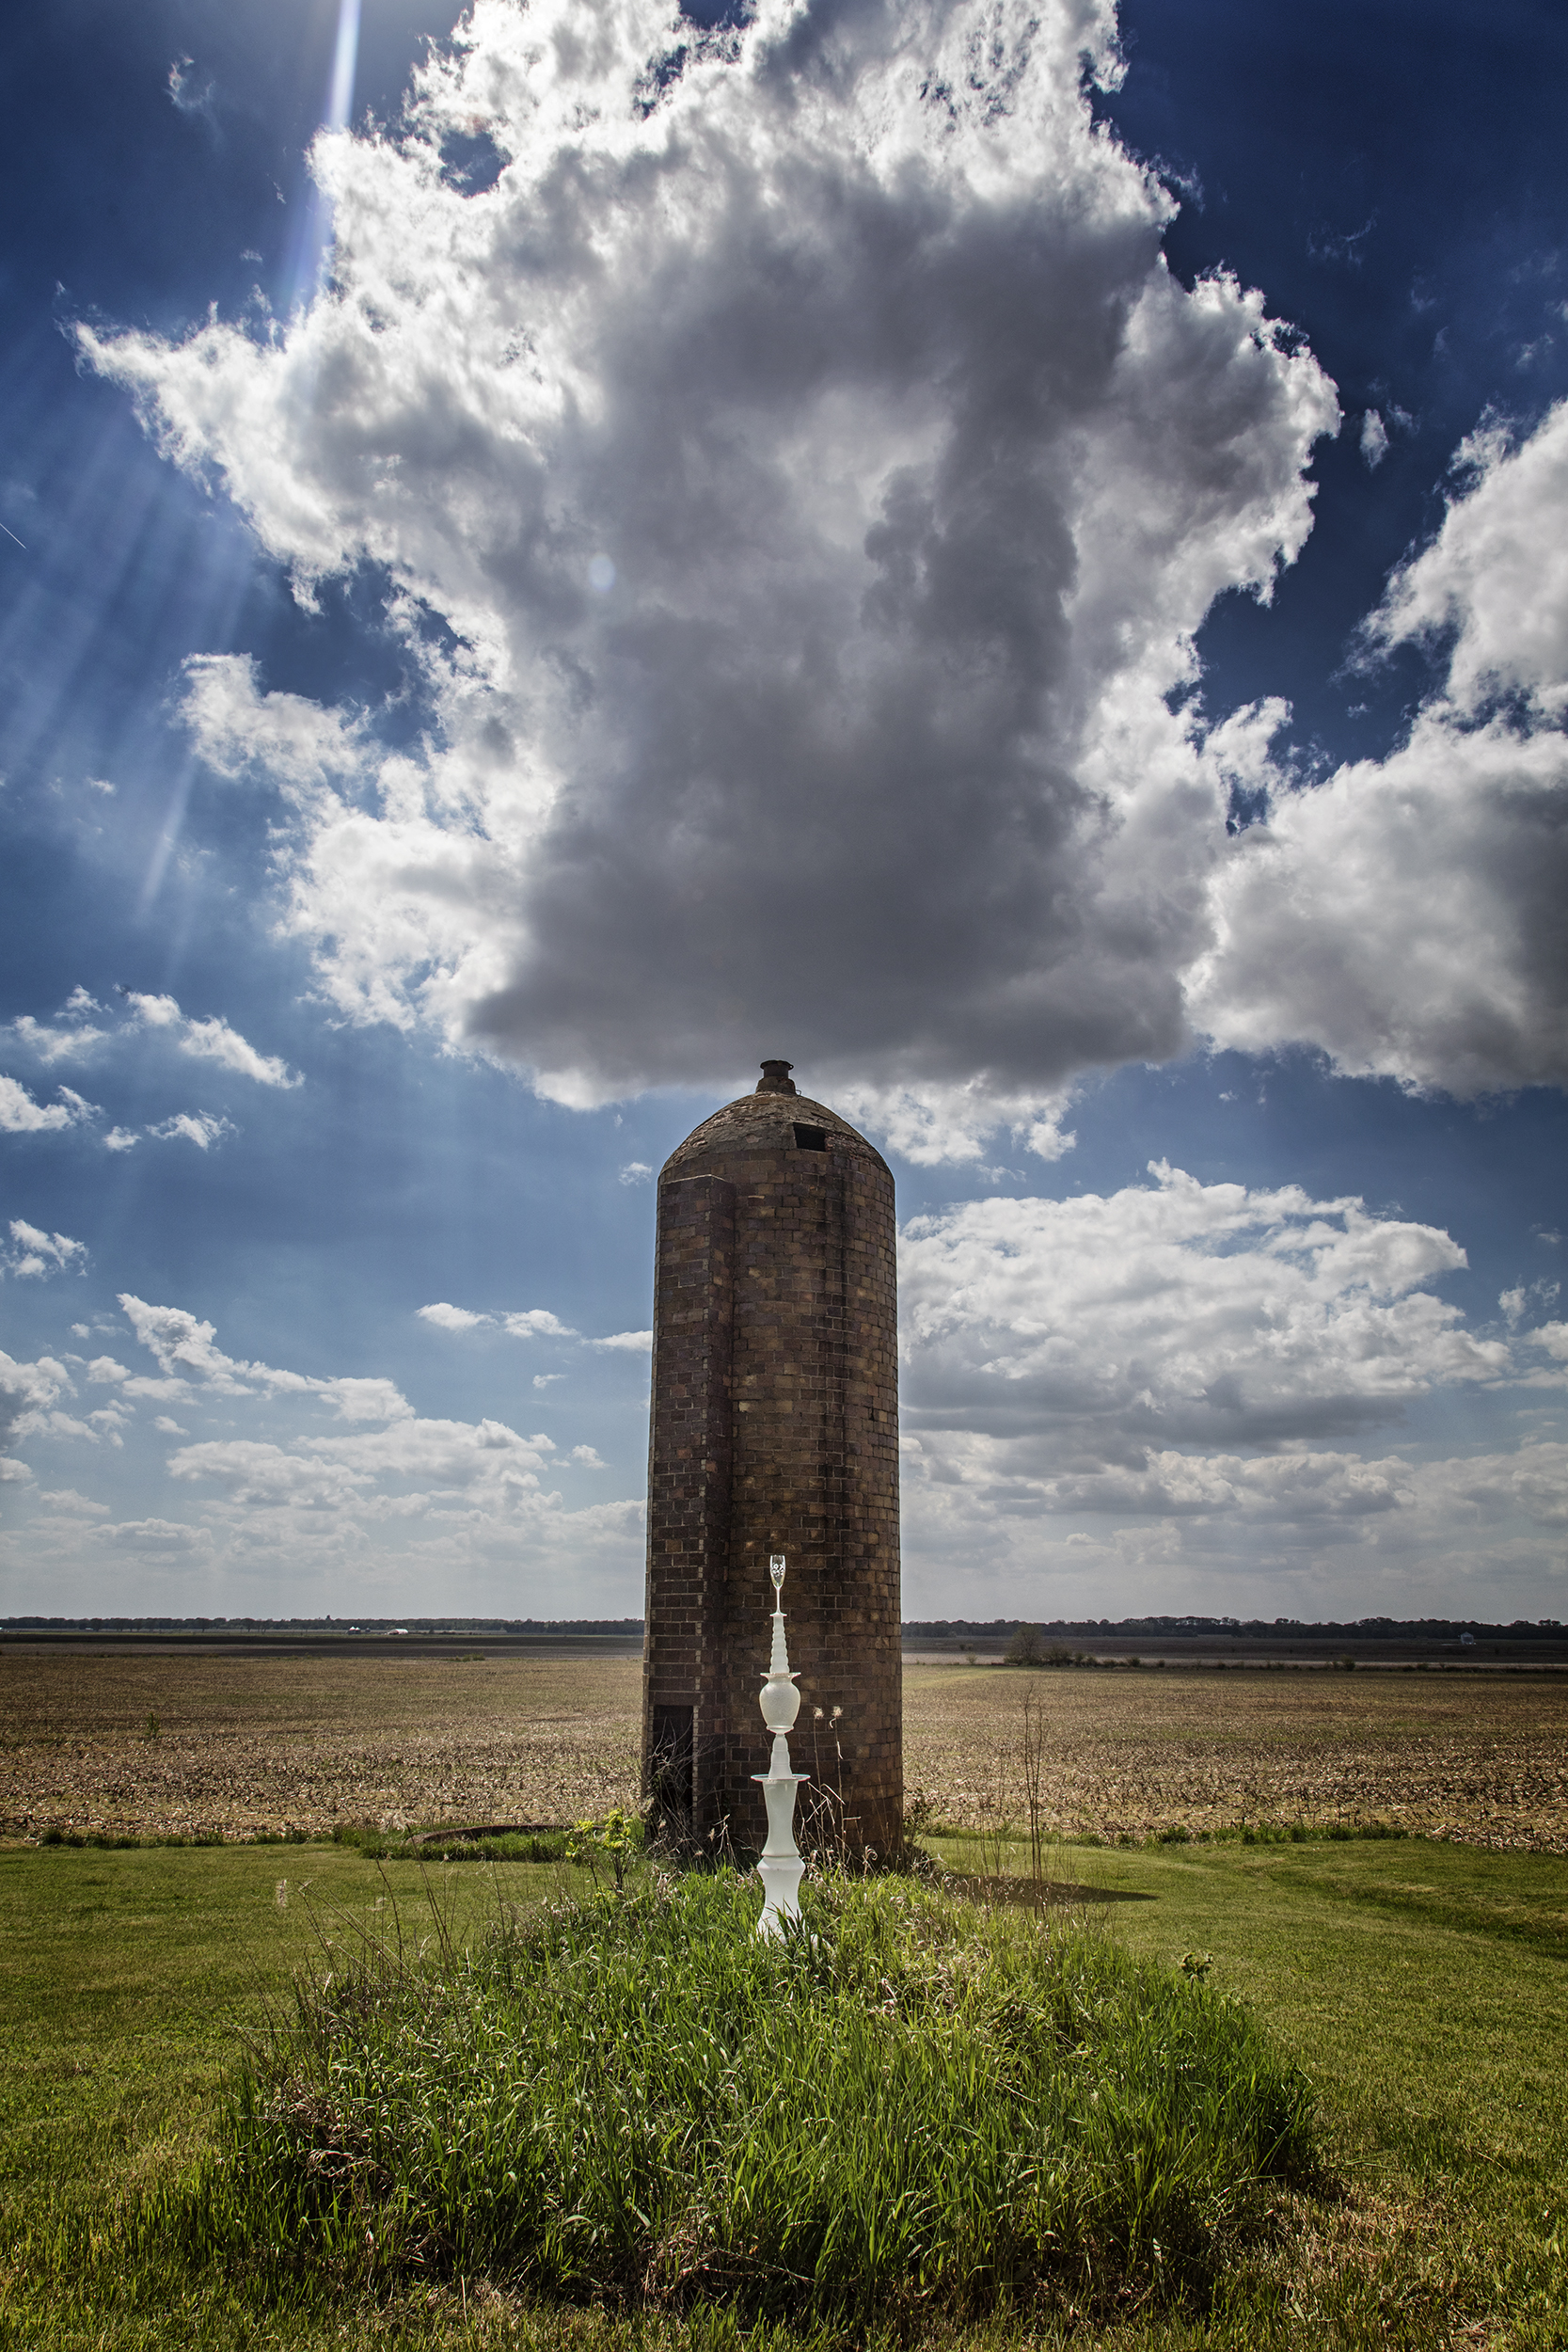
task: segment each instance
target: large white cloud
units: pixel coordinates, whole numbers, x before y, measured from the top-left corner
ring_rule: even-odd
[[[1221,1042],[1254,1049],[1304,1041],[1326,1050],[1340,1070],[1465,1095],[1568,1078],[1568,405],[1559,405],[1520,446],[1494,429],[1466,445],[1463,484],[1434,541],[1398,574],[1367,632],[1371,652],[1416,641],[1448,651],[1445,683],[1418,711],[1407,741],[1385,760],[1354,763],[1308,791],[1275,790],[1269,821],[1238,838],[1215,884],[1216,948],[1194,974],[1194,1014]]]
[[[1303,1612],[1362,1614],[1374,1576],[1382,1607],[1416,1606],[1407,1584],[1428,1579],[1427,1605],[1458,1604],[1477,1572],[1492,1566],[1539,1587],[1560,1563],[1561,1526],[1568,1521],[1568,1446],[1541,1421],[1541,1393],[1564,1388],[1557,1322],[1523,1328],[1524,1293],[1508,1295],[1511,1327],[1475,1333],[1433,1286],[1465,1266],[1465,1252],[1441,1229],[1368,1214],[1359,1200],[1317,1200],[1296,1185],[1266,1190],[1201,1183],[1161,1164],[1150,1184],[1059,1200],[989,1199],[912,1221],[902,1238],[900,1272],[906,1339],[904,1487],[911,1613],[990,1615],[993,1609],[1104,1613],[1104,1592],[1141,1588],[1147,1605],[1224,1607],[1252,1579],[1243,1605],[1275,1611],[1286,1595],[1267,1579],[1287,1568],[1317,1580]],[[1430,1398],[1458,1390],[1493,1391],[1497,1430],[1528,1399],[1514,1442],[1465,1454],[1412,1438],[1400,1452],[1371,1442]]]
[[[270,777],[291,804],[281,860],[288,922],[315,945],[323,990],[350,1017],[437,1023],[450,1038],[518,1059],[563,1101],[752,1068],[762,1040],[834,1083],[877,1089],[925,1156],[972,1155],[999,1118],[1054,1152],[1062,1082],[1088,1064],[1172,1053],[1186,1038],[1182,975],[1211,943],[1207,883],[1222,847],[1229,776],[1266,756],[1270,714],[1243,714],[1216,743],[1166,701],[1196,675],[1192,638],[1217,594],[1266,590],[1309,530],[1308,453],[1338,411],[1317,363],[1229,278],[1181,288],[1161,258],[1166,196],[1091,118],[1083,74],[1115,75],[1114,12],[1104,0],[857,0],[828,12],[766,0],[749,29],[705,40],[656,0],[583,12],[566,0],[480,0],[455,51],[422,74],[407,135],[324,137],[317,153],[336,230],[333,280],[299,318],[249,329],[212,321],[183,342],[82,332],[92,362],[133,390],[167,451],[225,485],[302,585],[369,562],[383,567],[434,717],[424,740],[388,755],[370,717],[277,693],[231,656],[194,664],[187,708],[200,749],[222,772]],[[442,139],[483,131],[506,161],[493,188],[467,196],[441,171]]]
[[[1054,1473],[1096,1474],[1112,1465],[1142,1471],[1148,1454],[1177,1448],[1233,1450],[1350,1437],[1399,1416],[1402,1407],[1438,1384],[1504,1380],[1513,1369],[1509,1342],[1471,1335],[1458,1311],[1426,1286],[1465,1264],[1465,1253],[1443,1231],[1368,1214],[1359,1200],[1316,1200],[1297,1186],[1259,1191],[1234,1184],[1206,1184],[1160,1163],[1151,1184],[1065,1200],[990,1198],[911,1222],[900,1256],[901,1306],[908,1353],[906,1424],[1024,1437]]]

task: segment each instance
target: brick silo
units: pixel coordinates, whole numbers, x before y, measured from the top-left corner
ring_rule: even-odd
[[[757,1089],[705,1120],[672,1155],[659,1175],[654,1325],[643,1704],[643,1773],[660,1817],[705,1844],[726,1825],[737,1851],[761,1847],[766,1815],[752,1775],[767,1769],[768,1739],[757,1704],[768,1652],[769,1553],[788,1556],[784,1596],[790,1656],[803,1700],[792,1742],[795,1766],[840,1791],[849,1844],[895,1851],[902,1816],[900,1592],[894,1179],[879,1153],[834,1112],[798,1094],[785,1061],[768,1061]]]

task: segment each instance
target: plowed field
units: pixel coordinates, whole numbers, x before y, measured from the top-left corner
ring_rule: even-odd
[[[635,1660],[258,1658],[102,1652],[63,1656],[10,1646],[0,1654],[0,1836],[35,1837],[49,1827],[156,1835],[329,1829],[339,1820],[396,1827],[451,1821],[567,1820],[629,1801],[635,1790],[640,1678]],[[1047,1824],[1055,1834],[1147,1836],[1179,1825],[1195,1832],[1256,1823],[1381,1820],[1412,1831],[1499,1847],[1568,1852],[1568,1677],[1521,1674],[1154,1670],[1023,1674],[988,1667],[921,1666],[906,1671],[906,1782],[951,1823],[975,1827],[1022,1815],[1021,1701],[1028,1679],[1045,1700]]]

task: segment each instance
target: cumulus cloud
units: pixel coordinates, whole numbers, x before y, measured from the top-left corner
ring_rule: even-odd
[[[394,1382],[382,1377],[311,1375],[231,1357],[217,1345],[214,1325],[182,1309],[156,1305],[124,1293],[119,1301],[137,1337],[155,1358],[162,1378],[139,1383],[114,1358],[98,1358],[87,1368],[89,1380],[118,1384],[121,1393],[205,1393],[233,1399],[311,1399],[328,1407],[346,1427],[325,1436],[307,1432],[298,1438],[296,1454],[269,1440],[244,1438],[207,1441],[185,1447],[169,1458],[177,1477],[219,1475],[245,1494],[304,1478],[314,1492],[329,1476],[337,1491],[362,1485],[390,1469],[436,1476],[476,1454],[515,1460],[520,1448],[534,1470],[554,1449],[554,1441],[543,1432],[524,1440],[498,1421],[466,1424],[420,1419]],[[160,1419],[158,1426],[183,1436],[174,1422]]]
[[[1397,574],[1368,631],[1373,643],[1385,646],[1452,637],[1444,701],[1459,718],[1479,718],[1497,696],[1522,696],[1532,712],[1560,719],[1568,712],[1568,555],[1560,527],[1568,505],[1568,403],[1560,403],[1522,444],[1498,425],[1480,431],[1463,445],[1455,468],[1465,487],[1451,501],[1435,541]]]
[[[913,1434],[956,1430],[1022,1444],[1040,1470],[1091,1479],[1117,1471],[1107,1493],[1126,1498],[1126,1473],[1147,1476],[1149,1455],[1178,1449],[1271,1448],[1354,1436],[1390,1420],[1438,1383],[1502,1381],[1514,1368],[1506,1343],[1477,1338],[1429,1285],[1465,1265],[1465,1252],[1441,1230],[1368,1214],[1359,1200],[1316,1200],[1296,1185],[1267,1191],[1202,1183],[1160,1162],[1149,1184],[1065,1200],[984,1200],[914,1221],[905,1230],[900,1259],[901,1308],[910,1357],[905,1423]]]
[[[56,1014],[54,1025],[41,1023],[30,1015],[20,1016],[7,1025],[12,1038],[21,1047],[47,1065],[76,1056],[86,1056],[103,1041],[109,1032],[94,1025],[92,1015],[103,1015],[107,1009],[78,984]]]
[[[493,1323],[494,1318],[484,1313],[462,1309],[446,1302],[437,1302],[421,1307],[417,1311],[419,1317],[444,1330],[459,1332]]]
[[[391,1380],[379,1377],[339,1377],[323,1382],[318,1391],[324,1402],[348,1422],[392,1422],[411,1418],[414,1409]]]
[[[19,1361],[0,1349],[0,1454],[8,1454],[16,1444],[35,1435],[89,1434],[83,1425],[56,1410],[59,1398],[76,1393],[65,1366],[46,1355],[30,1363]],[[13,1464],[7,1475],[31,1475],[21,1465]]]
[[[51,1104],[40,1104],[22,1083],[0,1072],[0,1132],[17,1134],[59,1131],[75,1126],[99,1115],[96,1107],[68,1087],[57,1089],[58,1100]]]
[[[413,1409],[393,1382],[383,1378],[312,1375],[232,1358],[216,1344],[214,1325],[183,1310],[147,1302],[131,1294],[119,1294],[119,1304],[138,1341],[155,1358],[160,1379],[133,1378],[111,1358],[97,1359],[88,1368],[88,1378],[120,1382],[125,1392],[175,1399],[186,1395],[195,1384],[219,1396],[311,1396],[349,1422],[396,1421],[410,1417]]]
[[[51,1510],[85,1519],[109,1517],[109,1506],[83,1495],[73,1488],[42,1489],[38,1499],[40,1503]]]
[[[1551,1439],[1527,1441],[1512,1451],[1428,1458],[1416,1452],[1370,1456],[1332,1449],[1261,1456],[1152,1453],[1142,1469],[1085,1481],[1069,1473],[1045,1478],[1012,1472],[986,1439],[959,1439],[927,1461],[917,1450],[906,1486],[906,1524],[914,1540],[908,1554],[907,1605],[948,1613],[957,1605],[952,1581],[934,1565],[958,1550],[970,1565],[965,1613],[988,1613],[986,1586],[1003,1606],[1103,1615],[1106,1576],[1141,1581],[1156,1608],[1163,1588],[1171,1607],[1235,1608],[1272,1614],[1293,1600],[1302,1615],[1419,1614],[1437,1607],[1494,1615],[1513,1613],[1508,1582],[1517,1573],[1528,1585],[1560,1563],[1561,1530],[1568,1525],[1568,1446]]]
[[[154,1518],[138,1520],[102,1523],[85,1531],[87,1541],[103,1549],[132,1552],[151,1559],[178,1560],[213,1550],[215,1537],[209,1527]]]
[[[497,1416],[467,1422],[419,1415],[390,1379],[366,1375],[305,1374],[235,1357],[221,1347],[213,1324],[183,1309],[123,1295],[120,1306],[156,1364],[156,1375],[140,1376],[113,1355],[24,1364],[0,1355],[0,1477],[27,1482],[33,1472],[3,1449],[20,1440],[68,1437],[110,1448],[122,1443],[137,1399],[186,1399],[221,1407],[200,1437],[165,1409],[155,1417],[170,1484],[166,1510],[128,1520],[76,1489],[52,1485],[24,1537],[32,1561],[79,1565],[109,1552],[213,1567],[321,1572],[346,1564],[421,1581],[483,1572],[515,1602],[518,1569],[540,1579],[540,1606],[566,1577],[632,1577],[641,1548],[641,1495],[570,1508],[552,1478],[557,1464],[588,1472],[605,1469],[592,1445],[517,1430]],[[74,1394],[71,1370],[110,1398],[82,1422],[61,1408]]]
[[[179,1398],[187,1394],[187,1383],[182,1378],[167,1374],[158,1378],[135,1374],[110,1356],[104,1355],[94,1359],[85,1366],[85,1376],[91,1385],[115,1386],[124,1397],[154,1399]]]
[[[1115,15],[1104,0],[857,0],[825,14],[765,0],[747,27],[704,36],[657,0],[583,19],[568,0],[481,0],[455,43],[420,74],[405,131],[323,136],[314,153],[337,237],[329,282],[297,317],[253,329],[210,320],[182,342],[80,329],[87,360],[126,388],[174,460],[220,478],[308,600],[324,576],[379,565],[429,712],[423,739],[389,753],[369,717],[274,691],[238,657],[192,663],[185,709],[213,769],[282,793],[278,873],[286,924],[313,946],[324,996],[349,1019],[432,1024],[451,1042],[515,1060],[567,1104],[752,1068],[757,1037],[779,1038],[830,1087],[874,1083],[917,1141],[974,1157],[989,1122],[1055,1152],[1063,1086],[1085,1065],[1173,1053],[1187,1038],[1182,975],[1211,943],[1207,886],[1222,850],[1232,759],[1253,757],[1257,716],[1217,744],[1179,691],[1196,678],[1194,635],[1219,594],[1264,595],[1309,530],[1311,444],[1338,424],[1334,390],[1310,355],[1230,278],[1180,286],[1160,252],[1172,199],[1093,119],[1084,76],[1116,79]],[[441,173],[442,138],[483,131],[504,161],[495,186],[469,197]]]
[[[536,1308],[525,1311],[504,1312],[498,1320],[510,1336],[524,1338],[548,1338],[574,1339],[580,1336],[573,1327],[565,1325],[550,1311]]]
[[[835,1090],[835,1106],[863,1126],[880,1135],[893,1149],[915,1165],[965,1164],[982,1166],[995,1131],[1005,1127],[1025,1150],[1051,1162],[1073,1148],[1075,1136],[1061,1125],[1069,1101],[1066,1089],[1052,1095],[1005,1093],[985,1077],[958,1083],[883,1088],[854,1080]]]
[[[1359,1199],[1317,1200],[1302,1188],[1205,1184],[1161,1162],[1147,1184],[1061,1200],[987,1200],[911,1221],[901,1239],[900,1281],[905,1337],[904,1492],[912,1597],[945,1614],[958,1602],[929,1564],[961,1558],[1009,1580],[1051,1572],[1063,1606],[1094,1609],[1095,1579],[1109,1570],[1189,1596],[1195,1574],[1243,1581],[1362,1555],[1382,1574],[1460,1580],[1473,1568],[1478,1530],[1542,1571],[1552,1529],[1568,1517],[1568,1447],[1535,1428],[1516,1449],[1464,1457],[1414,1441],[1395,1453],[1371,1449],[1380,1427],[1410,1422],[1422,1399],[1460,1387],[1511,1393],[1563,1386],[1568,1325],[1523,1327],[1524,1293],[1507,1339],[1473,1332],[1436,1286],[1465,1266],[1465,1251],[1441,1229],[1369,1214]],[[1307,1606],[1350,1607],[1342,1581]],[[1042,1605],[1017,1583],[996,1605]],[[1417,1604],[1388,1586],[1398,1613]]]
[[[107,1032],[86,1022],[71,1026],[50,1026],[24,1014],[8,1025],[16,1042],[46,1065],[74,1057],[86,1057],[103,1041]]]
[[[176,1483],[211,1493],[204,1523],[248,1547],[282,1545],[312,1554],[388,1541],[400,1529],[406,1541],[439,1550],[445,1565],[482,1555],[486,1546],[531,1537],[595,1549],[627,1544],[641,1516],[640,1499],[573,1513],[545,1482],[560,1449],[545,1431],[524,1435],[494,1417],[472,1423],[418,1416],[389,1381],[362,1378],[322,1379],[240,1361],[219,1350],[212,1327],[182,1311],[130,1301],[134,1321],[161,1363],[222,1394],[319,1399],[338,1410],[339,1427],[296,1427],[286,1439],[243,1433],[183,1444],[169,1454],[168,1470]],[[578,1444],[564,1457],[578,1468],[603,1467],[593,1448]]]
[[[18,1217],[9,1221],[10,1248],[0,1254],[0,1271],[24,1278],[41,1279],[62,1271],[86,1272],[88,1254],[85,1244],[58,1232],[47,1232]]]
[[[1568,1080],[1568,403],[1517,445],[1499,428],[1478,435],[1464,449],[1461,483],[1434,541],[1399,572],[1365,632],[1368,659],[1404,644],[1447,651],[1444,682],[1420,708],[1406,741],[1385,760],[1354,762],[1309,790],[1275,789],[1267,824],[1248,828],[1230,847],[1214,888],[1216,948],[1194,968],[1194,1015],[1220,1042],[1257,1051],[1295,1041],[1323,1048],[1339,1070],[1465,1095]]]
[[[235,1438],[201,1442],[182,1447],[170,1457],[170,1472],[178,1480],[216,1482],[237,1503],[262,1507],[289,1504],[320,1511],[351,1502],[366,1479],[340,1462],[312,1460],[272,1442]]]

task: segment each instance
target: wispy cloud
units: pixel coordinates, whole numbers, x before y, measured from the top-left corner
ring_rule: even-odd
[[[186,1140],[205,1152],[214,1144],[238,1132],[233,1123],[226,1118],[203,1111],[177,1113],[145,1130],[149,1136],[160,1140]],[[119,1149],[128,1148],[122,1142],[113,1147]],[[116,1135],[122,1135],[124,1131],[116,1130]]]
[[[216,130],[216,85],[212,76],[199,72],[191,56],[183,56],[171,62],[168,71],[167,87],[171,103],[179,113],[189,118],[200,117]]]
[[[602,1336],[588,1335],[565,1324],[550,1311],[540,1308],[519,1311],[476,1311],[440,1301],[416,1310],[418,1316],[441,1329],[456,1334],[483,1327],[499,1329],[511,1337],[572,1342],[595,1349],[635,1351],[652,1348],[652,1330],[624,1332]]]
[[[193,1057],[211,1060],[229,1071],[270,1088],[292,1089],[304,1083],[301,1075],[291,1071],[283,1058],[263,1055],[219,1016],[198,1018],[184,1013],[174,997],[129,992],[127,1001],[140,1022],[149,1028],[171,1032],[181,1052]]]
[[[163,1036],[182,1056],[214,1064],[227,1073],[270,1089],[292,1089],[304,1083],[281,1057],[262,1054],[220,1016],[187,1016],[174,996],[120,990],[129,1018],[117,1022],[108,1020],[109,1009],[79,984],[49,1023],[23,1014],[5,1028],[14,1046],[46,1067],[74,1058],[84,1061],[124,1051],[137,1041]],[[16,1134],[59,1132],[101,1116],[101,1110],[69,1087],[59,1087],[54,1103],[42,1103],[19,1080],[0,1073],[0,1131]],[[105,1149],[119,1155],[132,1151],[142,1137],[190,1142],[204,1152],[238,1131],[226,1116],[204,1110],[181,1110],[140,1129],[117,1120],[103,1138]]]

